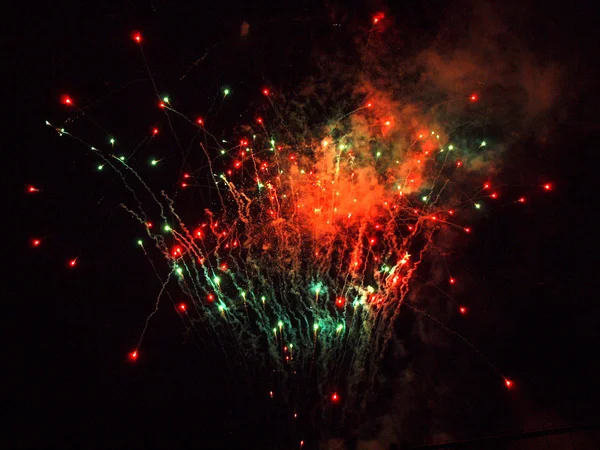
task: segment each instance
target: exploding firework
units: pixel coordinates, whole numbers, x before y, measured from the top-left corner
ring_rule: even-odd
[[[73,137],[101,161],[97,170],[111,168],[121,177],[130,196],[122,205],[145,231],[147,238],[137,242],[154,266],[163,286],[138,343],[128,356],[132,362],[143,356],[143,339],[149,321],[157,311],[161,300],[175,284],[181,290],[174,305],[186,325],[237,353],[237,363],[249,375],[259,366],[272,371],[272,387],[265,395],[283,398],[295,412],[301,402],[317,402],[322,410],[340,408],[342,420],[366,408],[376,393],[378,371],[394,332],[394,323],[404,307],[417,308],[408,301],[420,267],[439,255],[440,245],[471,232],[472,213],[500,197],[488,177],[493,174],[489,163],[499,149],[468,127],[457,128],[457,123],[477,122],[480,113],[472,104],[485,101],[479,93],[467,92],[456,98],[443,97],[429,106],[416,106],[364,81],[362,89],[349,88],[354,107],[327,112],[302,125],[302,133],[286,114],[285,99],[272,87],[256,86],[257,97],[263,100],[265,114],[237,130],[233,139],[218,139],[205,118],[190,118],[166,97],[158,97],[157,105],[174,135],[171,120],[182,120],[195,134],[189,145],[199,154],[200,165],[177,175],[177,188],[173,193],[151,187],[134,157],[118,155],[114,138],[106,148],[89,145],[81,135],[47,122],[59,135]],[[212,189],[217,206],[196,209],[192,218],[184,218],[179,203],[183,191]],[[79,116],[91,117],[92,112],[80,106],[77,99],[65,94],[60,101]],[[151,126],[148,141],[161,136],[161,125]],[[467,315],[468,305],[455,303],[456,314]],[[233,89],[222,88],[219,101],[226,102]],[[162,273],[156,256],[160,254],[169,267]],[[131,36],[141,50],[143,36],[137,32]],[[150,166],[160,166],[165,158],[150,158]],[[67,264],[74,269],[79,258],[72,258]],[[373,21],[374,28],[384,17],[380,14]],[[455,285],[456,279],[448,274],[448,285]],[[508,388],[514,383],[500,376]],[[524,196],[509,202],[525,202]]]

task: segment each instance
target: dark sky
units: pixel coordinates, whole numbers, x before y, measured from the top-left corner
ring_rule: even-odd
[[[470,30],[460,19],[472,10],[471,3],[405,2],[401,7],[383,3],[284,5],[251,2],[244,6],[227,2],[195,3],[188,7],[169,1],[137,2],[60,2],[41,7],[22,7],[16,16],[4,16],[11,24],[3,30],[5,103],[3,145],[10,192],[6,217],[8,249],[5,304],[17,306],[15,315],[6,315],[15,334],[4,342],[9,354],[4,369],[12,376],[4,409],[10,417],[7,435],[12,447],[59,448],[117,447],[288,448],[296,437],[265,402],[260,379],[250,389],[232,379],[220,354],[187,338],[176,314],[165,309],[152,324],[145,346],[151,350],[133,366],[125,357],[134,346],[159,287],[144,257],[130,244],[136,237],[130,220],[118,206],[124,192],[116,179],[99,180],[92,162],[71,143],[61,146],[44,120],[59,122],[65,115],[57,99],[66,91],[88,103],[98,102],[99,113],[131,145],[138,137],[129,131],[136,124],[148,122],[151,103],[136,105],[147,85],[144,64],[129,37],[132,30],[141,29],[148,42],[145,50],[158,83],[198,104],[221,85],[231,84],[239,95],[223,113],[227,124],[252,117],[252,91],[266,83],[288,91],[311,71],[315,48],[329,41],[330,24],[339,22],[351,28],[381,9],[394,18],[408,48],[433,39],[452,23],[458,40]],[[537,6],[515,2],[492,4],[502,23],[529,49],[536,64],[555,62],[562,75],[557,99],[546,118],[548,140],[531,135],[516,141],[504,159],[503,178],[514,186],[550,180],[556,187],[549,196],[538,196],[522,208],[497,209],[477,223],[477,235],[456,253],[466,278],[463,295],[473,301],[468,324],[450,322],[518,385],[513,391],[492,387],[494,376],[469,348],[440,331],[430,331],[450,347],[411,346],[417,369],[440,374],[458,364],[470,368],[411,388],[400,428],[416,445],[427,442],[444,432],[458,439],[597,421],[600,329],[595,241],[597,124],[596,41],[591,5]],[[200,75],[193,64],[207,52],[210,69]],[[238,31],[243,20],[250,24],[249,39],[242,41]],[[44,246],[34,250],[28,246],[32,235],[44,238]],[[24,193],[26,184],[44,187],[39,195],[29,196]],[[78,270],[68,270],[66,261],[81,254]],[[446,396],[432,392],[432,385],[453,391]]]

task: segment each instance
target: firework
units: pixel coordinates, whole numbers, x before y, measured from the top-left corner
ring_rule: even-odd
[[[139,341],[128,357],[133,362],[143,355],[143,339],[148,323],[173,284],[180,288],[174,306],[186,324],[236,352],[246,373],[252,373],[254,366],[266,366],[274,373],[272,387],[264,396],[284,398],[294,412],[304,396],[321,403],[321,409],[341,408],[342,417],[365,408],[374,395],[378,371],[393,332],[396,319],[406,305],[419,267],[437,252],[437,242],[472,233],[472,214],[502,195],[493,187],[485,155],[494,153],[494,143],[481,136],[456,133],[453,122],[443,123],[442,114],[408,113],[409,108],[375,86],[365,90],[360,102],[341,114],[330,113],[307,133],[297,133],[290,124],[275,88],[256,86],[257,98],[262,98],[267,113],[238,131],[234,145],[216,138],[204,117],[193,119],[175,108],[170,98],[158,96],[157,106],[168,120],[182,119],[196,134],[189,146],[202,155],[203,166],[177,176],[178,191],[211,187],[219,205],[197,212],[193,219],[183,219],[175,193],[151,189],[135,159],[117,154],[113,137],[105,148],[91,145],[64,126],[50,125],[60,135],[73,137],[100,160],[97,170],[112,169],[121,177],[130,196],[123,206],[147,233],[137,244],[157,268],[157,250],[169,266],[165,272],[155,271],[163,285]],[[468,108],[474,103],[485,101],[479,93],[465,92],[463,97],[452,99],[460,116],[478,113]],[[77,99],[64,94],[62,104],[89,118],[91,112],[79,107]],[[160,125],[150,127],[149,140],[160,136],[163,131]],[[455,303],[455,313],[466,316],[469,305]],[[220,92],[221,102],[235,93],[226,86]],[[144,37],[137,31],[131,37],[140,48]],[[160,166],[164,158],[150,158],[150,166]],[[454,285],[457,279],[448,272],[448,285]],[[70,259],[68,266],[75,269],[78,257]],[[374,18],[373,27],[384,18],[380,14]],[[501,376],[507,388],[514,383]],[[546,183],[540,188],[549,191],[553,186]],[[525,203],[524,196],[510,202]],[[29,185],[28,191],[34,193],[40,190]]]

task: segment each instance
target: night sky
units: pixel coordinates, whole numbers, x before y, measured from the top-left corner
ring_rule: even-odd
[[[442,439],[462,439],[598,421],[600,366],[600,305],[597,294],[596,229],[598,126],[597,41],[591,5],[523,5],[519,2],[403,2],[402,7],[382,2],[288,4],[201,2],[85,2],[61,2],[27,8],[24,4],[3,31],[5,94],[3,149],[9,194],[5,225],[5,304],[12,337],[5,338],[4,372],[12,378],[5,386],[6,438],[12,448],[296,448],[300,439],[307,439],[306,448],[314,448],[315,430],[294,429],[269,401],[267,381],[256,378],[249,384],[232,377],[222,353],[187,334],[176,312],[166,303],[152,321],[143,344],[144,353],[134,365],[126,356],[134,348],[160,287],[145,257],[134,245],[140,230],[119,206],[126,194],[117,177],[95,172],[95,162],[72,141],[61,141],[43,121],[59,122],[67,117],[59,96],[67,91],[82,104],[93,104],[96,116],[131,148],[138,142],[140,128],[157,120],[155,99],[143,61],[129,34],[140,29],[146,41],[144,51],[157,84],[187,106],[207,110],[221,86],[229,85],[236,94],[219,111],[214,127],[225,131],[253,118],[264,84],[287,93],[327,64],[319,55],[356,52],[354,41],[364,37],[373,13],[384,11],[397,31],[392,38],[399,53],[423,50],[445,36],[462,43],[472,35],[472,11],[483,6],[493,12],[502,29],[520,43],[533,67],[553,66],[558,74],[550,88],[553,98],[541,115],[520,128],[503,155],[498,177],[511,195],[519,195],[521,187],[553,182],[552,192],[529,195],[526,204],[489,209],[474,222],[475,234],[456,244],[451,260],[462,278],[456,295],[470,306],[467,321],[447,314],[442,295],[427,301],[428,310],[475,345],[516,387],[509,390],[474,349],[409,308],[397,325],[397,339],[405,341],[406,355],[387,362],[383,370],[388,401],[380,401],[382,425],[363,432],[370,437],[395,434],[416,446]],[[214,200],[209,189],[188,196],[186,215]],[[407,384],[399,380],[409,363],[417,381]],[[150,179],[154,186],[164,186],[171,178],[159,174]],[[30,183],[44,190],[34,196],[24,192]],[[248,37],[239,36],[243,21],[250,25]],[[32,236],[44,239],[39,249],[30,246]],[[79,255],[77,268],[71,271],[66,262]],[[546,85],[539,83],[540,99],[547,98]],[[417,334],[428,336],[428,344],[413,338]]]

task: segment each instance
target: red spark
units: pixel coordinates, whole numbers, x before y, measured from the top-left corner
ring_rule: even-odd
[[[228,267],[227,264],[226,265],[225,263],[221,265],[220,268],[222,271],[226,271]]]
[[[147,222],[146,224],[147,228],[152,228],[153,226],[154,225],[150,222]]]
[[[469,227],[465,228],[464,229],[464,230],[466,233],[470,233],[471,232],[471,228],[467,228]]]
[[[186,312],[187,311],[187,307],[185,303],[181,303],[178,305],[178,309],[183,312]]]
[[[505,378],[505,383],[506,387],[510,389],[511,388],[513,387],[513,382],[510,380]]]
[[[187,179],[191,177],[190,176],[188,173],[184,173],[183,178]]]
[[[549,183],[545,184],[544,183],[543,187],[545,190],[550,191],[552,189],[552,185]]]
[[[379,22],[384,19],[385,15],[383,13],[379,12],[380,13],[376,13],[373,18],[373,23],[374,25],[378,23]]]
[[[34,247],[36,247],[40,245],[41,244],[41,240],[39,239],[32,239],[31,241],[31,245]]]
[[[340,308],[344,306],[345,302],[345,298],[343,297],[338,297],[336,300],[336,306],[340,307]]]
[[[73,268],[73,266],[74,268],[77,262],[77,258],[73,258],[75,259],[70,260],[68,264],[69,264],[69,267]]]
[[[137,31],[133,31],[135,32],[132,32],[131,36],[134,41],[139,44],[140,42],[141,44],[142,38],[141,33]]]
[[[257,117],[257,121],[260,125],[261,124],[263,123],[263,119],[259,117],[258,119]]]
[[[164,102],[160,101],[162,102],[159,102],[159,107],[161,108],[165,108],[165,106],[166,106]]]
[[[268,96],[270,95],[270,93],[269,89],[265,88],[262,91],[263,95]]]
[[[269,391],[270,398],[273,398],[274,396],[274,395],[273,391]]]
[[[73,106],[74,104],[74,103],[70,96],[66,94],[63,94],[61,98],[61,103],[68,106]]]
[[[188,187],[188,184],[184,182],[182,182],[181,185],[182,188],[184,188]]]
[[[152,133],[154,136],[158,134],[159,132],[158,128],[154,128],[152,131]]]
[[[467,311],[467,308],[463,306],[462,306],[459,308],[459,312],[463,315],[465,315]]]
[[[300,442],[300,447],[303,447],[304,443],[304,442],[302,439]]]
[[[483,187],[484,189],[488,189],[490,188],[490,184],[491,183],[488,182],[484,183]]]
[[[451,284],[455,284],[456,280],[455,279],[451,277],[449,280],[450,285]]]
[[[197,124],[202,126],[203,124],[203,119],[201,118],[197,118],[196,122]]]
[[[479,98],[477,94],[475,93],[473,93],[469,98],[471,102],[475,102],[478,101]]]
[[[523,203],[527,202],[526,201],[525,197],[522,197],[518,199],[518,202]]]
[[[177,257],[182,255],[182,251],[181,247],[177,246],[175,247],[174,247],[172,251],[172,255],[173,257]]]
[[[366,107],[370,108],[371,106],[372,108],[372,102],[371,104],[370,102],[366,104]]]
[[[462,166],[462,162],[460,161],[457,162],[457,167],[461,167]]]
[[[207,299],[209,302],[213,302],[215,297],[214,298],[214,294],[210,293],[207,295]]]
[[[30,185],[26,187],[27,192],[32,193],[39,192],[39,189],[34,186]]]
[[[332,402],[338,403],[337,402],[339,401],[339,397],[337,393],[333,393],[331,396],[331,398]]]
[[[490,197],[494,199],[496,199],[498,196],[499,195],[495,192],[491,194]]]
[[[137,360],[138,356],[138,352],[136,349],[128,354],[128,357],[130,361],[135,362]]]

